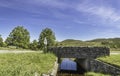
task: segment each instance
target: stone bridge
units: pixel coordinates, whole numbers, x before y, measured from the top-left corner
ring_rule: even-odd
[[[53,47],[49,48],[49,51],[54,53],[57,57],[62,58],[89,58],[90,60],[90,58],[94,59],[98,57],[105,56],[109,56],[110,54],[109,48],[105,47]]]
[[[90,64],[92,63],[89,63],[98,57],[107,56],[111,55],[110,54],[110,52],[109,48],[105,47],[52,47],[48,49],[49,51],[55,54],[58,58],[58,63],[62,62],[61,61],[61,58],[76,58],[77,63],[83,68],[87,71],[91,71],[92,70],[90,66],[92,66]]]

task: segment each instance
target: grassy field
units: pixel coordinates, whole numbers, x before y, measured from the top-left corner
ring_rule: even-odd
[[[39,76],[43,73],[49,73],[49,72],[52,68],[54,64],[56,57],[52,54],[35,53],[34,53],[24,53],[20,54],[0,54],[0,76],[35,76],[36,73],[37,75],[38,76]]]
[[[116,54],[118,55],[112,55],[105,57],[98,58],[98,60],[99,60],[112,64],[120,67],[120,54]]]

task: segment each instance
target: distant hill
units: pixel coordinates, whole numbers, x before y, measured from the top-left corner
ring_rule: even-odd
[[[68,39],[65,40],[60,43],[81,43],[83,41],[80,40]]]
[[[65,40],[58,43],[58,46],[77,46],[75,47],[80,46],[95,46],[99,44],[98,42],[88,42],[80,40],[68,39]]]
[[[108,41],[112,42],[111,41],[115,42],[116,41],[120,41],[120,38],[102,38],[100,39],[96,39],[88,41],[91,42],[102,42],[107,41],[110,42]]]
[[[107,38],[103,38],[99,39],[96,39],[87,41],[77,40],[71,39],[67,39],[58,43],[58,46],[77,46],[75,47],[80,46],[106,46],[112,48],[120,48],[120,38],[111,38],[105,39]]]

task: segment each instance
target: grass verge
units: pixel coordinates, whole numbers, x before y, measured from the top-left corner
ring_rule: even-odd
[[[100,60],[106,62],[110,64],[112,64],[116,66],[119,66],[120,68],[120,54],[116,54],[118,55],[112,55],[105,57],[101,57],[97,59]]]
[[[37,53],[27,53],[17,54],[13,54],[9,53],[11,54],[0,54],[0,76],[35,76],[36,73],[37,75],[38,76],[39,76],[43,73],[48,73],[49,70],[50,72],[50,68],[51,70],[53,66],[56,58],[53,54],[49,54]]]
[[[100,73],[89,72],[84,74],[86,75],[84,76],[109,76],[111,75],[107,75]]]

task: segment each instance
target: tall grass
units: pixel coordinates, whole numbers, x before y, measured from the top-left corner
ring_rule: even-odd
[[[35,76],[36,73],[38,76],[39,76],[43,73],[48,73],[49,70],[53,67],[55,60],[55,56],[51,54],[47,54],[35,53],[24,53],[20,54],[0,54],[0,76]]]

